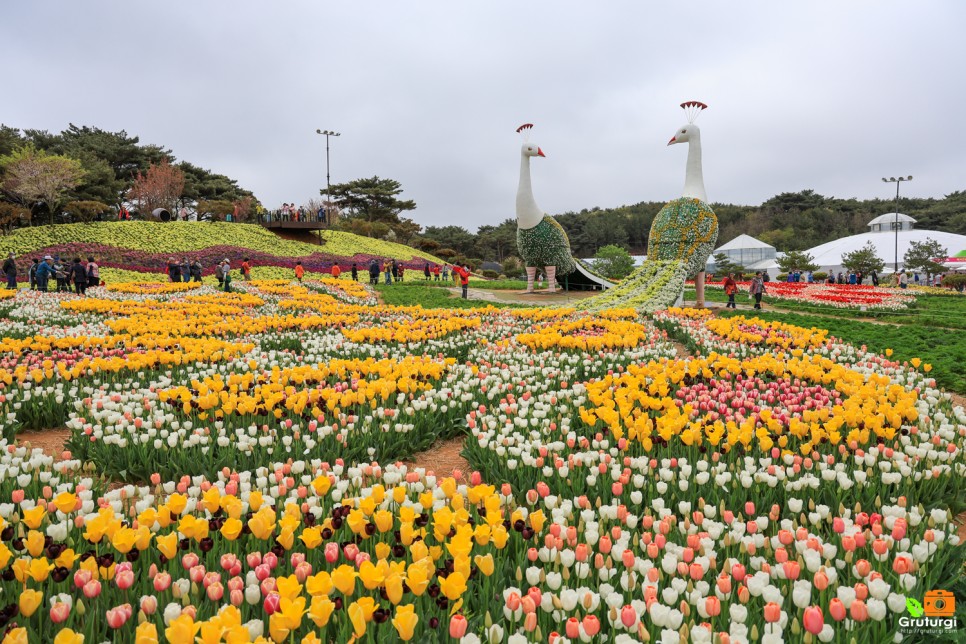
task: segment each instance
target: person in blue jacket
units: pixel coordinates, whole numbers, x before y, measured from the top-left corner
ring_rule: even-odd
[[[37,290],[45,292],[48,290],[48,282],[50,278],[54,273],[53,264],[53,257],[49,255],[44,257],[44,261],[39,264],[36,273],[36,278]]]

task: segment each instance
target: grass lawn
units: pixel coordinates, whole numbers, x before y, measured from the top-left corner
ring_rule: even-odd
[[[388,305],[405,306],[420,305],[426,308],[483,308],[490,306],[501,308],[524,308],[523,305],[509,303],[480,300],[464,299],[441,288],[433,287],[417,282],[407,282],[393,285],[380,284],[376,290],[383,302]]]
[[[865,345],[870,350],[883,354],[888,348],[893,350],[893,358],[902,361],[907,361],[917,357],[933,366],[931,374],[940,386],[957,393],[966,395],[966,337],[948,330],[929,327],[919,324],[905,324],[897,325],[862,322],[846,317],[837,318],[805,315],[797,313],[774,312],[764,311],[758,316],[767,320],[777,320],[802,327],[826,329],[834,336],[857,346]],[[728,311],[719,312],[721,316],[752,315],[747,311]]]
[[[520,280],[492,280],[470,279],[469,284],[469,288],[474,288],[490,290],[525,290],[527,286],[527,282]],[[434,280],[425,280],[423,275],[420,274],[417,278],[410,281],[405,282],[405,284],[416,284],[434,287],[449,287],[458,286],[458,282],[454,282],[453,279],[436,281]],[[409,276],[409,270],[405,274]]]

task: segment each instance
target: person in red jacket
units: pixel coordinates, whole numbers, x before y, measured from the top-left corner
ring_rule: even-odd
[[[249,281],[250,277],[251,267],[249,262],[249,258],[246,257],[242,263],[241,268],[242,276],[245,281]]]
[[[453,269],[454,274],[459,276],[462,289],[462,299],[468,299],[468,287],[469,275],[470,273],[468,267],[456,265]]]
[[[331,274],[333,278],[339,279],[341,274],[341,269],[338,263],[334,263],[331,269]]]
[[[728,301],[725,308],[736,308],[735,298],[738,288],[733,274],[729,274],[723,281],[724,292],[728,295]]]

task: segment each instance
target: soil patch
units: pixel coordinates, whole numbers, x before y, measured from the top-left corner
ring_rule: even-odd
[[[443,441],[439,441],[427,450],[416,454],[405,462],[408,466],[424,468],[435,473],[439,477],[453,476],[455,472],[459,473],[457,477],[458,482],[466,482],[470,471],[470,466],[467,460],[460,455],[465,438],[461,436]]]
[[[17,434],[17,442],[22,445],[29,444],[31,448],[41,448],[45,454],[54,457],[56,461],[64,460],[63,455],[65,451],[65,443],[72,433],[68,428],[54,428],[40,431],[28,431]]]

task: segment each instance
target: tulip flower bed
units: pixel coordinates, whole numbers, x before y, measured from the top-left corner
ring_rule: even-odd
[[[863,308],[870,310],[903,310],[915,302],[915,295],[898,289],[865,285],[846,285],[798,282],[794,283],[784,282],[768,282],[766,286],[766,298],[799,303],[827,306],[837,308]],[[724,287],[722,282],[709,282],[705,286],[710,289],[720,290]],[[747,293],[751,282],[738,282],[739,292]]]
[[[239,283],[237,293],[153,285],[92,289],[88,297],[20,292],[11,303],[0,360],[0,628],[12,642],[270,642],[605,642],[893,641],[907,603],[955,581],[965,558],[952,519],[964,494],[966,413],[938,390],[927,369],[840,343],[820,330],[746,317],[714,318],[706,311],[672,309],[647,317],[628,307],[587,314],[568,309],[430,309],[376,305],[368,287],[325,278],[300,284],[276,280]],[[451,479],[400,462],[441,438],[462,435],[471,472]],[[72,432],[63,461],[12,443],[18,428],[57,425]],[[694,357],[680,357],[670,336],[691,347]],[[50,324],[45,315],[69,317],[73,324]]]
[[[94,256],[101,267],[111,269],[102,275],[106,281],[142,281],[147,276],[164,273],[169,257],[186,258],[189,262],[200,261],[206,275],[213,275],[217,264],[227,257],[237,268],[246,256],[253,266],[276,269],[279,273],[257,275],[264,278],[292,278],[296,263],[300,261],[306,271],[327,272],[336,262],[347,272],[354,262],[364,271],[370,260],[398,259],[412,269],[421,268],[427,262],[442,264],[442,260],[432,255],[401,244],[358,236],[344,231],[322,230],[323,245],[287,240],[258,225],[233,223],[129,221],[30,227],[19,229],[0,239],[0,255],[14,252],[23,259],[48,255],[66,258]],[[27,281],[26,267],[22,265],[20,281]]]

